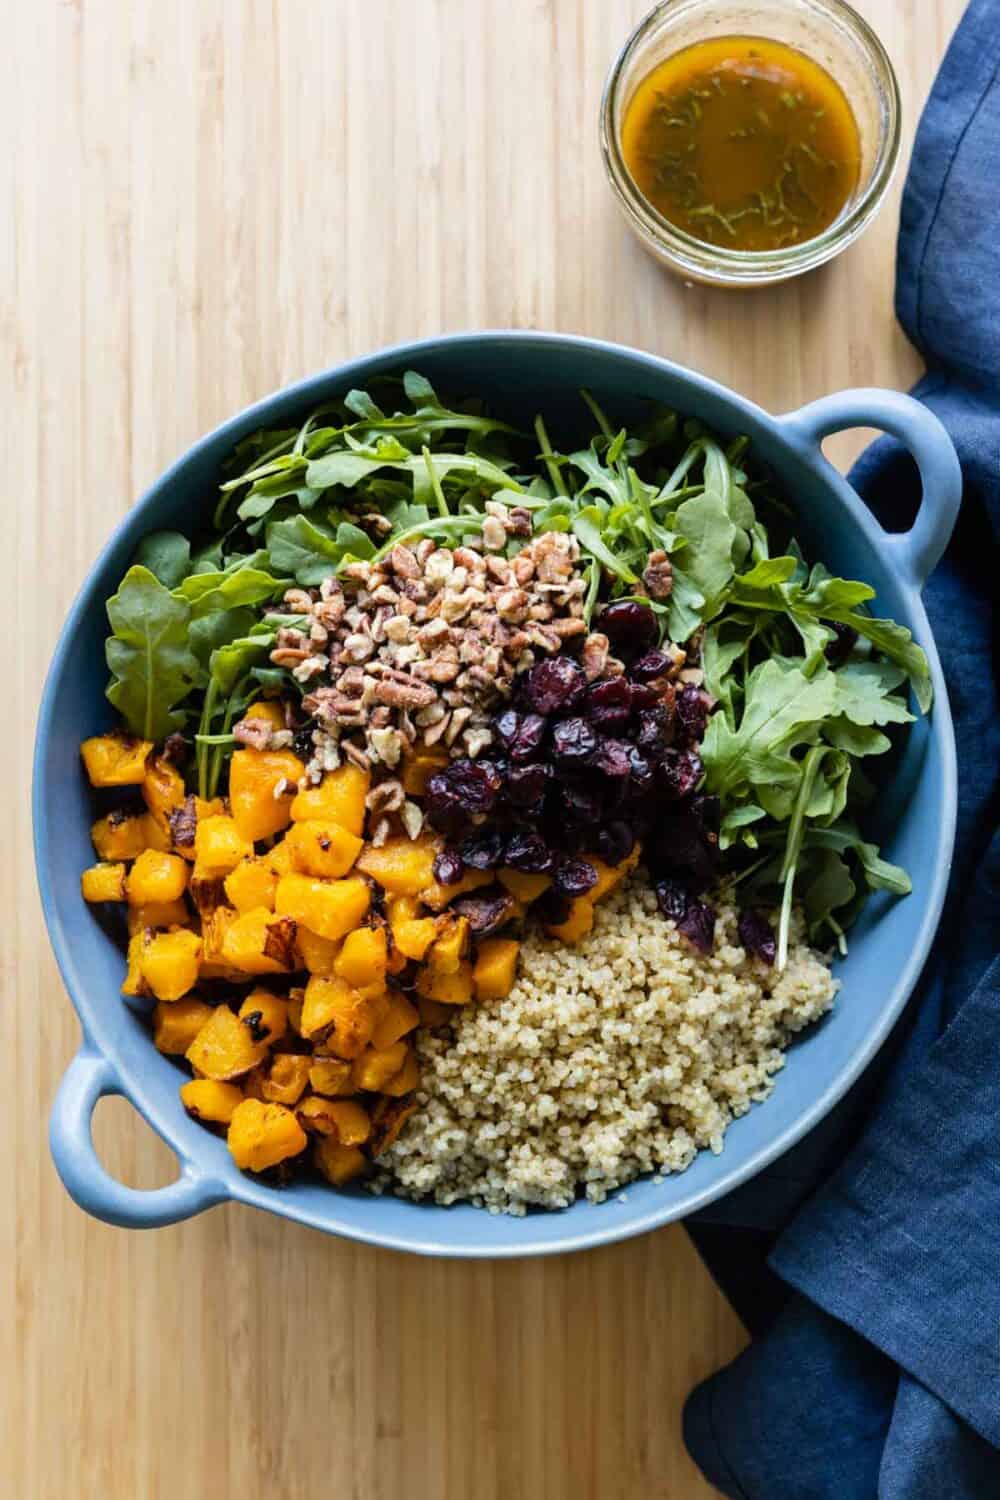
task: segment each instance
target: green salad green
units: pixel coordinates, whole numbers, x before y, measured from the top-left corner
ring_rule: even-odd
[[[578,540],[588,580],[586,618],[611,598],[632,597],[654,609],[664,638],[700,651],[705,687],[717,702],[701,746],[705,792],[721,799],[720,847],[729,852],[730,878],[756,899],[782,902],[779,952],[784,955],[793,896],[803,904],[813,939],[839,941],[869,889],[910,890],[907,874],[884,861],[858,829],[873,787],[861,764],[889,751],[893,727],[912,721],[906,689],[925,713],[932,702],[928,663],[906,628],[870,612],[874,591],[865,583],[833,577],[819,561],[809,567],[793,537],[789,508],[764,475],[753,470],[747,440],[723,441],[698,423],[658,408],[630,429],[616,428],[589,394],[583,395],[597,429],[588,445],[563,452],[554,447],[542,416],[527,433],[489,415],[478,401],[447,406],[424,377],[411,372],[318,408],[298,428],[254,433],[232,455],[204,535],[193,541],[173,531],[147,536],[109,605],[108,696],[133,732],[156,742],[178,732],[194,739],[198,790],[209,797],[222,785],[235,721],[263,690],[301,694],[291,674],[269,663],[278,628],[303,622],[276,611],[290,586],[314,587],[352,562],[375,559],[399,541],[428,536],[452,546],[482,530],[487,500],[499,499],[530,511],[535,531],[570,531]],[[660,549],[671,559],[674,586],[667,600],[646,598],[641,578],[649,553]]]

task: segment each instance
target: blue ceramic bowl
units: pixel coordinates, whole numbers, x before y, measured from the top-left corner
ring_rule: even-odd
[[[780,419],[691,371],[634,350],[561,335],[501,332],[447,336],[386,351],[317,376],[261,401],[199,442],[160,479],[121,524],[92,570],[66,622],[47,681],[36,738],[34,813],[37,870],[46,920],[65,983],[81,1020],[84,1039],[55,1100],[50,1133],[52,1153],[67,1190],[86,1211],[115,1224],[136,1228],[171,1223],[232,1198],[326,1231],[388,1247],[444,1256],[514,1256],[584,1249],[637,1234],[699,1210],[760,1171],[824,1117],[874,1055],[911,992],[938,924],[952,851],[956,801],[955,751],[946,690],[919,591],[954,525],[962,486],[957,460],[945,431],[927,410],[901,394],[872,390],[836,394]],[[627,416],[641,398],[652,398],[698,417],[723,434],[747,434],[798,509],[803,543],[834,572],[867,580],[877,589],[879,611],[908,625],[929,656],[936,695],[932,716],[914,725],[878,814],[887,855],[913,872],[914,894],[898,902],[874,898],[851,935],[850,955],[836,966],[843,988],[833,1014],[792,1047],[772,1098],[732,1125],[721,1157],[703,1151],[687,1172],[658,1184],[644,1179],[598,1208],[585,1202],[516,1220],[462,1205],[448,1209],[307,1183],[276,1191],[238,1172],[224,1143],[187,1117],[177,1096],[181,1072],[154,1049],[140,1016],[121,999],[122,954],[79,897],[79,872],[91,862],[89,799],[79,760],[78,742],[112,721],[104,696],[105,598],[114,590],[141,535],[156,527],[195,527],[211,502],[220,462],[238,440],[262,425],[285,425],[325,399],[407,366],[419,369],[441,388],[484,394],[506,413],[528,416],[538,409],[580,432],[578,389],[586,385],[614,412]],[[837,429],[872,425],[893,433],[911,449],[922,474],[924,497],[915,525],[907,534],[887,535],[820,452],[820,440]],[[124,1094],[179,1156],[180,1177],[168,1187],[145,1193],[119,1185],[104,1171],[91,1146],[91,1114],[105,1094]]]

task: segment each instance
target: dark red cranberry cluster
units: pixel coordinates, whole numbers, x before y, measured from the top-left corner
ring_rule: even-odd
[[[496,750],[484,760],[457,760],[430,779],[425,807],[431,823],[450,840],[434,869],[441,884],[456,883],[467,868],[490,870],[502,867],[553,876],[543,912],[546,921],[561,921],[572,898],[586,893],[597,881],[596,869],[583,855],[592,853],[617,866],[641,839],[646,863],[661,895],[661,906],[699,947],[710,948],[715,915],[695,897],[716,874],[719,809],[717,799],[697,793],[703,769],[698,751],[712,702],[699,687],[674,683],[671,657],[657,648],[658,626],[650,608],[626,599],[605,607],[599,622],[625,672],[589,683],[579,663],[567,654],[544,660],[526,675],[510,705],[494,720]]]

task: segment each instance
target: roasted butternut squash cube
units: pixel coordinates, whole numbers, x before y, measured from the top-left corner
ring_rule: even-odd
[[[290,874],[279,879],[274,909],[281,915],[288,916],[318,935],[331,940],[340,939],[361,923],[369,909],[372,894],[366,881],[357,876],[350,876],[339,880],[329,881],[297,874]]]
[[[449,756],[446,749],[420,749],[404,758],[400,776],[404,791],[410,797],[423,797],[426,792],[429,780],[438,771],[448,764]]]
[[[203,944],[200,969],[201,978],[224,978],[233,976],[238,973],[223,960],[223,946],[228,929],[238,918],[238,914],[231,908],[221,906],[202,919],[202,940]]]
[[[382,1096],[376,1103],[372,1113],[372,1132],[368,1145],[372,1157],[377,1157],[390,1148],[398,1138],[404,1125],[416,1110],[416,1103],[412,1101]]]
[[[440,912],[455,898],[492,883],[494,873],[469,868],[457,883],[443,886],[435,881],[420,893],[422,902],[434,912]]]
[[[126,868],[123,862],[109,863],[102,862],[83,871],[81,878],[81,893],[84,900],[90,903],[124,901],[126,896],[125,882],[126,878]]]
[[[552,883],[552,876],[525,872],[512,869],[501,869],[496,873],[500,882],[516,900],[529,904],[538,898]]]
[[[283,841],[288,848],[293,870],[306,875],[328,878],[338,878],[347,874],[354,864],[363,847],[362,840],[331,821],[312,819],[294,823]]]
[[[155,756],[147,762],[142,785],[142,797],[148,809],[162,827],[167,828],[170,813],[182,805],[187,797],[183,777],[170,761],[162,756]]]
[[[351,1062],[337,1058],[314,1057],[308,1073],[310,1088],[318,1095],[332,1097],[348,1096],[355,1093],[357,1089],[353,1079]]]
[[[359,1147],[343,1145],[333,1134],[319,1136],[314,1147],[313,1158],[318,1169],[333,1186],[342,1186],[365,1173],[369,1162]]]
[[[372,987],[377,994],[383,990],[388,960],[388,947],[385,929],[381,927],[356,928],[347,934],[334,965],[334,972],[353,987],[362,991]]]
[[[384,1049],[376,1049],[369,1046],[354,1059],[352,1072],[354,1081],[358,1088],[366,1091],[377,1092],[381,1090],[384,1083],[398,1073],[405,1061],[408,1049],[405,1042],[398,1041]]]
[[[278,877],[267,859],[262,857],[243,858],[226,877],[224,883],[225,894],[230,903],[241,913],[260,908],[264,908],[273,911]]]
[[[334,1118],[330,1111],[332,1099],[311,1093],[301,1100],[296,1108],[296,1114],[302,1127],[311,1135],[327,1136],[336,1134],[336,1127]]]
[[[177,1001],[195,987],[199,976],[199,963],[202,945],[201,937],[189,930],[179,929],[171,932],[164,932],[148,937],[143,947],[140,961],[143,977],[152,993],[160,1001]]]
[[[310,973],[328,976],[334,974],[334,965],[341,948],[340,942],[321,937],[299,923],[296,938],[298,951],[305,969]]]
[[[246,710],[244,718],[262,720],[269,724],[273,729],[281,730],[285,728],[285,717],[283,707],[279,700],[271,699],[259,699]]]
[[[440,838],[422,835],[414,841],[404,836],[388,839],[380,846],[367,845],[357,862],[357,867],[370,876],[386,891],[392,894],[418,896],[429,886],[434,884],[433,862],[441,847]]]
[[[416,1057],[413,1051],[409,1049],[403,1065],[399,1072],[382,1084],[381,1093],[394,1097],[401,1097],[412,1092],[416,1089],[419,1083],[419,1069]]]
[[[184,860],[176,855],[146,848],[136,859],[127,878],[127,898],[130,904],[137,905],[175,901],[182,897],[188,882],[188,867]]]
[[[127,911],[127,923],[130,936],[146,928],[164,930],[174,927],[186,927],[190,925],[190,914],[184,898],[175,901],[147,903],[141,906],[128,906]]]
[[[242,1001],[237,1017],[250,1027],[255,1040],[266,1040],[268,1046],[273,1046],[284,1037],[288,1029],[287,1001],[261,988],[256,988]]]
[[[422,908],[416,897],[406,896],[389,897],[388,906],[389,921],[394,947],[405,959],[422,960],[437,934],[435,918],[420,915]]]
[[[195,832],[195,878],[207,880],[223,879],[243,860],[253,856],[252,842],[241,835],[234,818],[224,815],[216,815],[198,821]]]
[[[448,973],[422,968],[417,976],[416,986],[418,994],[445,1005],[464,1005],[472,999],[473,991],[473,974],[472,965],[467,960],[461,962],[457,971],[453,973]]]
[[[388,991],[386,1010],[374,1029],[372,1036],[372,1045],[378,1049],[385,1049],[416,1028],[420,1019],[417,1009],[400,991]]]
[[[252,1027],[244,1023],[225,1004],[216,1007],[186,1052],[187,1059],[201,1076],[218,1081],[228,1081],[246,1074],[263,1060],[268,1050],[267,1039],[255,1041]]]
[[[201,1029],[211,1017],[212,1008],[198,999],[182,999],[174,1002],[156,1004],[153,1017],[155,1047],[166,1055],[184,1055]]]
[[[446,912],[437,919],[437,934],[426,954],[426,964],[432,971],[443,974],[456,974],[469,948],[470,936],[470,925],[467,918]]]
[[[298,793],[291,804],[291,817],[296,822],[314,819],[331,821],[358,837],[363,835],[367,795],[370,788],[370,774],[350,763],[346,763],[334,771],[326,773],[319,786],[306,788]]]
[[[577,942],[592,930],[594,919],[594,906],[588,896],[574,898],[571,904],[569,915],[563,923],[546,926],[546,933],[568,944]]]
[[[326,1101],[325,1119],[332,1124],[333,1130],[319,1132],[334,1137],[344,1146],[359,1146],[366,1142],[371,1132],[371,1121],[368,1112],[363,1105],[354,1100],[344,1099]]]
[[[287,1002],[288,1020],[290,1029],[298,1036],[302,1036],[302,1014],[304,1002],[304,988],[290,988]]]
[[[291,1107],[298,1103],[308,1083],[310,1067],[310,1058],[284,1052],[273,1057],[268,1071],[262,1081],[262,1094],[265,1101],[278,1103]]]
[[[180,1096],[186,1110],[195,1118],[206,1123],[230,1124],[236,1109],[243,1101],[243,1093],[237,1085],[222,1082],[195,1079],[186,1083],[180,1088]]]
[[[640,845],[637,841],[630,854],[617,866],[610,866],[596,856],[589,854],[584,856],[598,872],[598,882],[587,894],[586,898],[593,904],[600,900],[617,888],[638,863],[641,855]]]
[[[292,1111],[281,1104],[263,1102],[255,1099],[245,1099],[236,1107],[229,1124],[227,1143],[236,1164],[243,1170],[262,1172],[303,1151],[308,1143],[306,1135]]]
[[[433,1029],[451,1023],[453,1016],[453,1008],[419,994],[416,1002],[420,1020],[420,1024],[429,1029]]]
[[[230,760],[229,795],[233,818],[242,837],[251,843],[270,837],[287,827],[291,819],[291,808],[299,780],[304,776],[305,768],[301,760],[288,750],[264,751],[247,748],[235,751]]]
[[[326,1050],[340,1058],[351,1059],[357,1056],[369,1041],[381,1012],[379,1000],[361,995],[339,977],[312,976],[306,987],[302,1016],[302,1034],[308,1040],[322,1044]]]
[[[297,924],[287,917],[277,916],[264,906],[241,914],[227,927],[222,942],[222,962],[248,975],[289,972],[295,967],[296,957],[295,941]]]
[[[293,872],[290,851],[284,838],[272,847],[264,856],[276,876],[281,877]]]
[[[170,847],[170,838],[149,813],[137,816],[118,812],[112,812],[91,825],[91,837],[95,850],[102,861],[112,862],[135,859],[145,850],[150,848],[166,852]]]
[[[473,971],[473,978],[475,998],[480,1001],[504,999],[512,988],[516,977],[517,961],[520,945],[514,940],[502,938],[488,938],[480,941]]]
[[[142,971],[142,954],[149,934],[144,930],[140,930],[130,937],[127,950],[126,971],[121,988],[121,993],[126,996],[135,997],[148,997],[151,993]]]
[[[81,753],[90,784],[95,787],[108,787],[128,785],[141,785],[144,779],[147,758],[153,747],[152,742],[131,737],[124,733],[117,732],[85,739],[81,745]]]

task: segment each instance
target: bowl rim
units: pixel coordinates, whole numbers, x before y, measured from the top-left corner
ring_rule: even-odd
[[[69,940],[52,886],[46,845],[53,810],[45,794],[44,764],[53,733],[60,677],[79,623],[94,604],[95,581],[112,555],[139,525],[144,514],[191,462],[222,439],[263,423],[276,406],[308,401],[324,388],[358,382],[384,369],[418,363],[423,355],[489,343],[589,351],[656,374],[669,374],[691,390],[693,400],[708,393],[754,427],[764,427],[833,489],[849,514],[875,547],[886,538],[867,506],[816,446],[786,422],[716,380],[647,351],[583,335],[503,328],[452,332],[386,346],[281,387],[226,419],[190,446],[147,488],[125,514],[86,572],[59,635],[46,678],[37,721],[33,760],[32,815],[36,875],[47,931],[67,993],[82,1025],[83,1048],[106,1058],[114,1066],[124,1095],[177,1156],[182,1168],[202,1172],[197,1153],[185,1151],[175,1138],[174,1123],[151,1101],[142,1081],[120,1068],[117,1049],[101,1020],[108,999],[92,995]],[[918,979],[939,924],[949,877],[957,810],[957,767],[953,727],[943,673],[918,586],[890,562],[908,606],[914,635],[927,652],[936,701],[927,725],[941,755],[940,808],[932,866],[918,937],[863,1043],[793,1121],[742,1164],[730,1168],[680,1202],[670,1201],[635,1218],[605,1218],[596,1211],[593,1227],[577,1229],[555,1242],[530,1238],[534,1214],[517,1221],[525,1226],[524,1242],[507,1245],[449,1243],[446,1211],[438,1216],[441,1232],[427,1237],[359,1226],[337,1210],[352,1198],[329,1193],[330,1212],[314,1212],[311,1207],[248,1178],[227,1161],[224,1170],[206,1166],[204,1176],[225,1185],[219,1199],[241,1202],[319,1230],[373,1246],[432,1256],[467,1259],[509,1259],[590,1249],[624,1240],[694,1214],[756,1176],[811,1131],[847,1092],[886,1041]],[[546,1220],[570,1210],[544,1210]]]

